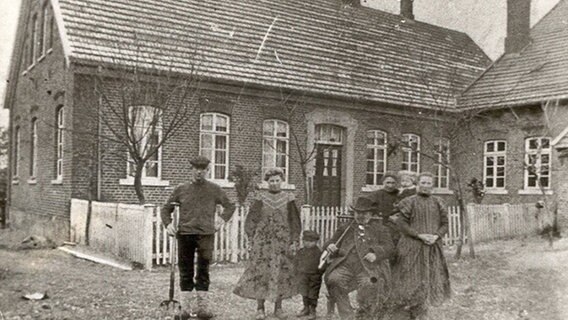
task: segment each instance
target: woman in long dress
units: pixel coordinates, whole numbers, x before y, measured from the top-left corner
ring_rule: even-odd
[[[265,175],[265,179],[268,183],[270,190],[260,192],[252,204],[245,222],[245,231],[248,237],[250,252],[246,268],[233,292],[242,297],[257,300],[257,306],[256,319],[265,319],[265,299],[275,303],[274,314],[277,318],[283,318],[284,314],[282,310],[282,300],[298,295],[298,287],[294,274],[293,256],[298,243],[301,230],[301,224],[299,212],[295,203],[295,198],[293,194],[281,191],[281,186],[283,179],[283,173],[281,169],[271,169]]]
[[[395,288],[392,298],[392,302],[396,307],[408,310],[412,319],[425,319],[429,305],[440,304],[451,296],[451,292],[448,269],[442,248],[442,239],[448,229],[447,209],[441,198],[431,195],[433,176],[429,173],[421,173],[418,178],[417,194],[404,199],[398,204],[400,215],[396,222],[403,234],[398,244],[399,258],[393,269],[393,276]]]

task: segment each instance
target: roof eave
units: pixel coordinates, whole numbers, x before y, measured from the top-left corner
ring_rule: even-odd
[[[15,90],[17,86],[18,74],[22,63],[24,43],[26,33],[23,31],[28,20],[31,3],[30,1],[23,0],[20,5],[20,10],[14,43],[8,69],[9,71],[8,80],[6,85],[3,108],[10,109],[15,94]]]

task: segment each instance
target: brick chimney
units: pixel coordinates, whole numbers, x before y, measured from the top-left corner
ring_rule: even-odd
[[[507,0],[507,33],[505,41],[505,53],[517,53],[519,52],[530,43],[530,38],[529,34],[530,30],[530,14],[531,0]]]
[[[410,20],[414,20],[413,7],[413,1],[415,0],[400,0],[400,15],[405,18]]]

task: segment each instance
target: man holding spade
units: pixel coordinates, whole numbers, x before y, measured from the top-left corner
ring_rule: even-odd
[[[235,205],[230,201],[222,188],[206,179],[210,161],[205,157],[199,156],[190,161],[192,168],[192,180],[175,188],[161,211],[161,217],[163,224],[167,226],[167,233],[177,238],[178,250],[178,263],[180,275],[180,285],[181,293],[180,297],[181,313],[176,319],[189,319],[191,314],[190,307],[194,291],[197,298],[197,310],[192,310],[199,318],[208,319],[214,316],[209,306],[209,286],[210,282],[209,271],[209,265],[211,261],[214,247],[214,234],[223,224],[231,218],[235,210]],[[173,224],[171,214],[175,208],[175,202],[180,205],[180,213],[178,226]],[[216,205],[221,205],[224,209],[220,219],[216,220]],[[197,254],[197,268],[193,265]]]

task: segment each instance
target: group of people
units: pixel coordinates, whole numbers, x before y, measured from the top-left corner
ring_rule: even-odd
[[[424,172],[416,177],[413,173],[385,174],[382,182],[383,188],[359,198],[351,208],[354,216],[348,216],[322,248],[318,247],[319,235],[311,230],[302,230],[300,215],[293,194],[280,190],[284,176],[282,170],[276,168],[267,171],[264,177],[268,184],[268,190],[256,193],[244,225],[249,245],[249,256],[245,270],[233,291],[237,296],[257,300],[255,319],[266,319],[265,305],[267,300],[274,303],[274,317],[284,318],[282,300],[301,294],[304,306],[297,316],[315,320],[321,283],[325,283],[328,293],[327,300],[328,314],[333,313],[336,305],[340,319],[382,319],[389,314],[406,313],[409,319],[424,319],[430,305],[440,303],[450,296],[449,274],[442,250],[442,238],[448,227],[446,207],[441,199],[432,195],[433,175]],[[180,275],[181,312],[176,319],[188,319],[193,315],[205,319],[213,317],[209,296],[209,264],[212,258],[214,233],[223,223],[231,218],[235,208],[220,187],[205,179],[209,163],[206,157],[192,159],[193,180],[175,189],[162,210],[161,217],[169,233],[177,237],[179,246],[178,259]],[[173,225],[171,216],[175,202],[180,206],[179,224]],[[357,309],[351,306],[349,295],[354,290],[357,294]],[[215,214],[217,204],[225,209],[219,220]],[[324,264],[319,260],[323,252],[327,258]],[[197,269],[195,273],[194,258],[197,253]]]

